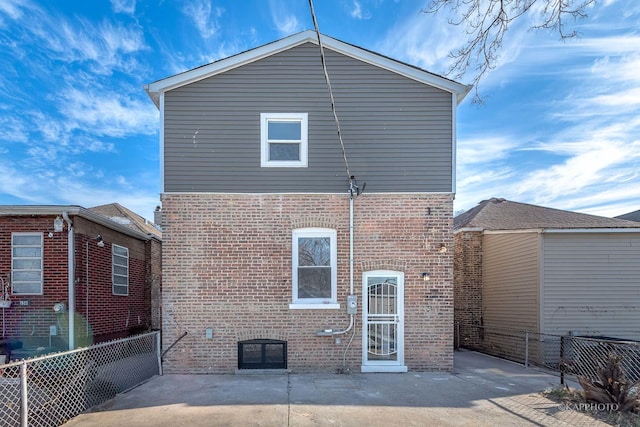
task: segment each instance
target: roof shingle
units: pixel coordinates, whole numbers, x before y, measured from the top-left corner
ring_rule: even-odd
[[[454,230],[465,228],[481,228],[487,230],[550,229],[613,228],[640,228],[638,223],[623,220],[592,215],[515,202],[500,198],[492,198],[481,202],[475,207],[455,217],[454,222]]]

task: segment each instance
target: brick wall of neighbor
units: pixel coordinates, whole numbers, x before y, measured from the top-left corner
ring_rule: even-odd
[[[387,269],[402,271],[405,276],[405,363],[411,371],[453,369],[453,271],[452,196],[445,194],[380,194],[364,193],[355,200],[354,294],[358,295],[359,309],[353,342],[347,350],[352,333],[343,336],[340,345],[331,337],[317,337],[316,331],[328,328],[341,329],[347,326],[346,297],[349,292],[349,199],[347,195],[309,194],[163,194],[163,350],[167,348],[185,332],[189,333],[165,355],[164,372],[218,373],[233,372],[237,369],[237,341],[259,338],[279,339],[288,341],[288,368],[295,372],[314,371],[334,371],[342,367],[343,354],[346,350],[346,366],[356,371],[360,369],[362,354],[361,305],[363,271]],[[291,310],[291,235],[293,228],[324,227],[337,229],[338,242],[338,300],[341,306],[340,310]],[[431,273],[431,281],[426,283],[421,279],[424,271]],[[206,339],[206,328],[213,329],[213,339]]]
[[[128,335],[132,330],[149,327],[150,321],[149,296],[145,284],[146,275],[144,242],[74,216],[75,238],[76,317],[75,321],[76,333],[75,346],[85,346],[94,342]],[[0,217],[0,273],[4,278],[11,270],[11,232],[43,232],[43,244],[44,282],[42,295],[12,295],[13,306],[5,310],[5,328],[7,337],[21,339],[26,347],[48,346],[50,325],[58,326],[58,335],[52,338],[52,344],[65,349],[68,345],[68,313],[56,314],[53,310],[54,303],[63,302],[68,305],[68,273],[67,224],[64,231],[54,233],[49,238],[48,233],[53,231],[54,216],[12,217]],[[113,242],[129,248],[129,296],[113,295],[111,279],[111,246]],[[98,247],[95,238],[99,232],[103,235],[105,247]],[[29,304],[20,306],[20,300]]]
[[[455,342],[462,347],[477,348],[480,344],[479,328],[482,324],[482,237],[482,231],[465,231],[454,234],[454,320],[459,326],[459,337],[456,330]]]

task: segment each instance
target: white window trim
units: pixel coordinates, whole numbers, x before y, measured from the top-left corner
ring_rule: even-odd
[[[129,249],[126,247],[113,244],[112,243],[112,295],[117,296],[129,296],[129,289],[130,283],[129,285],[130,271],[130,264]],[[120,287],[124,287],[124,285],[115,283],[115,275],[116,277],[115,268],[116,264],[114,262],[114,256],[124,257],[124,255],[118,254],[115,253],[116,248],[124,249],[127,253],[126,257],[127,263],[126,268],[127,266],[127,273],[126,277],[127,281],[126,286],[126,294],[122,293],[116,293],[115,288],[116,286]],[[117,276],[122,276],[121,274]]]
[[[261,167],[308,167],[308,113],[260,113],[261,142]],[[268,120],[289,121],[301,122],[300,158],[300,160],[294,161],[273,161],[269,160],[268,124]],[[272,141],[275,142],[283,142],[281,141]]]
[[[304,228],[292,230],[292,302],[289,306],[290,309],[339,309],[340,305],[337,301],[337,233],[335,229],[321,228]],[[331,290],[331,298],[298,298],[298,237],[329,237],[330,241]]]
[[[43,233],[37,232],[15,232],[11,234],[11,270],[12,274],[11,287],[12,288],[11,293],[17,295],[43,295],[44,293],[43,285],[44,279],[44,244]],[[40,236],[40,247],[41,251],[40,262],[40,293],[31,293],[19,292],[14,289],[15,281],[13,280],[14,274],[14,270],[13,266],[14,262],[14,257],[13,253],[14,245],[13,240],[14,236]]]

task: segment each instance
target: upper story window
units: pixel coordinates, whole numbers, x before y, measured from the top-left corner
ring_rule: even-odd
[[[43,237],[42,233],[12,233],[12,293],[26,295],[43,295]]]
[[[307,159],[308,145],[308,113],[261,113],[261,167],[307,167],[308,163]]]
[[[127,296],[129,293],[129,253],[128,248],[113,244],[112,247],[112,293],[115,295],[120,295]]]
[[[293,230],[292,255],[292,265],[293,301],[289,308],[339,308],[337,301],[337,244],[336,231],[332,229],[313,228]]]

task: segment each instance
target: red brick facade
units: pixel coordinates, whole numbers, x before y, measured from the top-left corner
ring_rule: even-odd
[[[344,357],[348,368],[359,371],[362,359],[362,307],[359,303],[356,327],[337,343],[333,337],[316,337],[316,332],[325,328],[342,329],[348,325],[349,317],[346,313],[346,298],[349,292],[349,195],[305,194],[163,194],[163,349],[170,347],[184,332],[189,333],[165,355],[164,372],[215,373],[235,372],[237,365],[237,343],[244,340],[266,338],[283,340],[288,342],[288,368],[294,371],[334,371],[342,367]],[[404,272],[405,365],[412,371],[453,369],[453,273],[452,196],[444,194],[364,194],[355,199],[354,292],[361,301],[363,271],[390,270]],[[337,231],[338,257],[338,299],[340,309],[289,309],[292,298],[292,230],[307,227],[331,228]],[[422,272],[430,272],[431,281],[423,282]],[[206,338],[206,329],[213,329],[213,338]]]
[[[74,237],[75,243],[75,345],[81,346],[112,337],[125,336],[132,330],[150,327],[150,285],[147,279],[147,254],[145,242],[79,217],[72,217],[75,229]],[[11,295],[12,306],[4,311],[4,329],[7,338],[22,340],[24,348],[49,347],[50,326],[54,325],[58,328],[57,335],[51,337],[51,345],[61,349],[68,348],[68,313],[56,314],[53,309],[54,303],[63,302],[68,306],[68,229],[66,224],[63,232],[53,232],[53,221],[56,216],[0,216],[0,275],[6,279],[11,270],[12,232],[37,232],[43,234],[43,295]],[[129,248],[129,296],[112,295],[112,243]],[[98,234],[103,235],[105,247],[99,247],[95,238]]]
[[[454,236],[454,316],[456,327],[455,341],[457,346],[472,348],[477,348],[479,344],[478,327],[482,325],[482,282],[483,278],[482,263],[482,231],[459,231]]]

